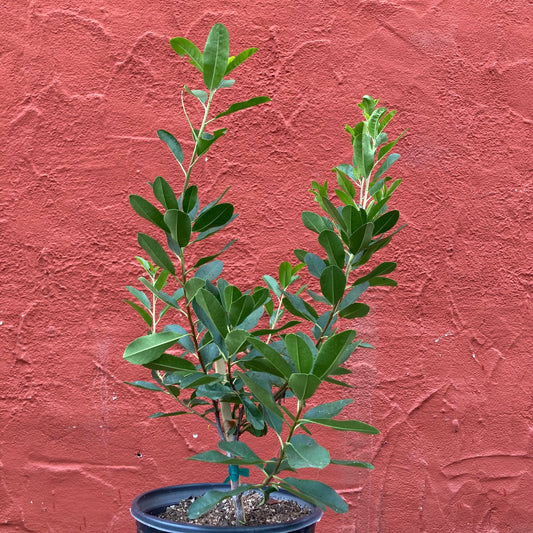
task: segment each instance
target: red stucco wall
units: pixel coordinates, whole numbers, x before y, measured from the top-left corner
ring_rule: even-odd
[[[88,0],[9,0],[0,7],[0,123],[2,144],[0,214],[1,235],[0,376],[0,532],[133,532],[128,506],[134,495],[148,488],[214,476],[212,468],[183,460],[191,453],[203,451],[216,437],[181,419],[147,420],[148,415],[167,407],[158,397],[122,385],[123,381],[144,378],[143,370],[122,362],[123,347],[143,330],[122,301],[125,285],[135,281],[136,232],[145,227],[127,204],[128,193],[146,194],[146,182],[160,174],[172,181],[179,175],[165,146],[156,138],[155,130],[162,127],[178,134],[181,127],[177,94],[192,72],[168,47],[168,37],[183,35],[202,43],[215,20],[227,24],[235,51],[257,44],[259,52],[243,67],[236,87],[243,99],[262,93],[272,97],[273,103],[227,119],[230,132],[199,170],[198,178],[212,183],[213,196],[227,185],[241,215],[233,226],[241,239],[225,257],[238,263],[228,276],[253,283],[288,257],[291,248],[313,242],[313,237],[300,229],[299,210],[315,207],[307,190],[311,179],[326,179],[331,168],[349,157],[348,138],[342,127],[359,119],[355,104],[367,92],[398,111],[392,131],[410,128],[394,176],[405,178],[394,202],[408,226],[392,244],[400,286],[389,295],[378,289],[370,299],[373,312],[356,327],[378,350],[364,351],[354,363],[356,401],[350,415],[374,424],[383,432],[376,437],[345,435],[335,445],[340,453],[374,462],[374,473],[330,469],[319,476],[339,489],[351,505],[347,517],[327,514],[317,529],[322,533],[533,532],[533,381],[531,366],[532,209],[531,3],[526,0],[362,0],[298,1]],[[321,439],[340,438],[324,431]]]

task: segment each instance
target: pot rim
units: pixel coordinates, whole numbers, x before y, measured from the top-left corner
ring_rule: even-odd
[[[133,500],[130,511],[134,519],[143,524],[150,527],[164,527],[169,532],[208,532],[255,533],[289,533],[311,525],[319,521],[323,514],[319,508],[308,502],[284,490],[280,490],[271,496],[275,499],[291,499],[312,510],[311,514],[305,516],[289,522],[251,526],[219,526],[178,523],[162,519],[149,513],[176,503],[190,496],[200,495],[209,490],[230,490],[230,485],[219,483],[201,483],[197,484],[176,485],[156,488],[139,495]]]

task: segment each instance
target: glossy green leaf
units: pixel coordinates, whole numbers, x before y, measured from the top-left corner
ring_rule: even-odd
[[[271,391],[266,389],[254,381],[249,374],[245,374],[237,371],[234,376],[241,379],[248,388],[252,394],[261,405],[283,420],[283,414],[274,400]]]
[[[295,373],[290,376],[289,383],[289,387],[299,400],[303,401],[311,397],[316,392],[322,381],[316,376],[312,374]]]
[[[219,441],[218,447],[222,450],[242,459],[249,461],[249,464],[260,464],[265,462],[259,457],[253,451],[247,444],[241,441]]]
[[[178,209],[178,203],[174,192],[166,180],[160,176],[157,176],[152,186],[154,195],[159,202],[167,209]]]
[[[347,306],[339,311],[339,316],[344,318],[349,319],[357,318],[366,316],[369,312],[370,309],[368,305],[361,303],[357,302]]]
[[[229,320],[232,326],[235,327],[239,326],[254,310],[255,307],[253,297],[247,294],[240,296],[237,300],[232,302],[229,311]]]
[[[192,301],[194,297],[195,297],[199,290],[205,287],[205,280],[201,278],[194,277],[186,281],[184,288],[187,302]]]
[[[364,250],[368,246],[371,241],[373,234],[373,224],[369,222],[361,227],[350,236],[349,241],[349,249],[351,253],[355,255],[360,251]]]
[[[126,286],[126,289],[141,302],[143,306],[149,311],[151,310],[151,304],[149,299],[144,292],[141,291],[131,286]]]
[[[374,222],[373,236],[389,231],[398,222],[399,216],[399,211],[393,210],[385,213],[378,218]]]
[[[191,414],[187,411],[177,411],[173,412],[169,412],[167,413],[161,412],[155,413],[149,416],[149,418],[156,419],[154,418],[159,418],[177,416],[185,414]]]
[[[197,141],[196,150],[196,155],[198,156],[202,155],[207,152],[210,147],[216,140],[222,136],[227,132],[227,128],[221,128],[223,129],[216,130],[211,134],[204,131],[201,136]],[[198,135],[200,131],[195,130],[196,135]]]
[[[324,269],[320,277],[320,283],[321,291],[325,298],[329,301],[331,305],[336,305],[343,297],[346,286],[346,277],[342,269],[335,265],[330,265]]]
[[[174,265],[168,255],[159,243],[158,241],[147,235],[139,232],[137,239],[139,244],[148,255],[153,262],[160,267],[170,272],[175,275]]]
[[[251,332],[252,335],[256,336],[269,335],[273,335],[280,332],[290,328],[301,323],[300,321],[295,320],[291,320],[285,324],[276,328],[268,328],[256,330]]]
[[[196,295],[195,300],[204,311],[220,334],[224,337],[228,333],[228,328],[226,320],[226,314],[222,306],[216,297],[212,293],[205,289],[200,289]]]
[[[314,480],[306,480],[288,477],[283,480],[284,482],[292,486],[305,496],[308,495],[315,501],[319,501],[337,513],[344,513],[348,511],[348,506],[341,496],[338,495],[336,491],[324,483]]]
[[[332,464],[353,467],[366,468],[364,469],[374,470],[374,466],[372,464],[365,462],[358,461],[342,460],[333,460],[333,459],[329,462]]]
[[[369,285],[372,286],[390,286],[395,287],[398,285],[396,281],[392,279],[385,277],[376,277],[369,280]]]
[[[315,418],[311,420],[303,420],[304,423],[312,423],[342,431],[350,431],[368,434],[378,434],[380,433],[378,429],[368,424],[355,420],[341,420],[325,419]]]
[[[192,95],[196,98],[203,104],[207,103],[208,97],[208,93],[202,90],[192,90],[188,87],[185,84],[184,89],[187,93],[188,93]]]
[[[274,293],[278,298],[281,297],[282,292],[280,287],[276,280],[272,277],[268,275],[263,275],[262,278],[268,286]]]
[[[241,395],[241,401],[244,407],[246,415],[246,420],[257,430],[263,430],[265,427],[265,422],[260,409],[255,405],[255,403],[246,396]]]
[[[243,350],[247,343],[249,336],[249,332],[241,329],[234,329],[228,333],[225,339],[227,349],[230,356],[238,353]]]
[[[354,339],[356,335],[356,332],[352,330],[346,330],[329,337],[322,345],[319,350],[312,370],[313,374],[322,379],[329,375],[330,372],[339,366],[342,357],[346,348]]]
[[[289,285],[291,281],[292,275],[292,267],[290,263],[285,261],[280,264],[278,271],[280,285],[282,289],[286,289]]]
[[[134,382],[123,382],[126,384],[139,388],[146,390],[162,392],[164,389],[161,388],[154,384],[150,382],[142,381],[136,381]]]
[[[228,203],[222,203],[213,206],[200,214],[195,221],[192,228],[196,232],[203,232],[212,228],[221,226],[227,223],[232,217],[234,209],[232,204]]]
[[[189,213],[194,209],[197,203],[198,199],[198,189],[196,185],[190,185],[186,190],[183,196],[182,205],[184,212]]]
[[[152,370],[159,370],[171,372],[184,372],[188,373],[192,372],[196,372],[196,368],[194,364],[186,359],[167,354],[164,353],[156,359],[148,363],[145,363],[144,366]]]
[[[304,261],[308,269],[310,274],[315,277],[320,278],[323,271],[327,266],[323,259],[316,255],[308,252],[305,256]]]
[[[262,96],[254,97],[248,100],[236,103],[231,104],[230,107],[223,112],[219,113],[215,118],[217,119],[222,117],[236,112],[245,109],[267,102],[271,101],[270,97]]]
[[[173,135],[168,132],[164,130],[157,130],[157,134],[160,139],[168,146],[174,156],[180,164],[183,162],[184,155],[181,146],[177,140]]]
[[[319,405],[307,411],[303,417],[305,419],[311,420],[316,418],[320,419],[331,418],[338,415],[346,406],[353,403],[354,399],[343,399]]]
[[[334,265],[335,264],[342,269],[344,267],[345,257],[345,251],[341,240],[335,232],[331,230],[323,230],[318,237],[319,244],[323,247],[327,254],[330,265]]]
[[[237,56],[229,58],[227,66],[224,75],[227,75],[238,66],[244,62],[248,58],[257,51],[257,48],[252,47],[240,52]]]
[[[376,180],[384,174],[392,165],[395,162],[400,158],[400,154],[390,154],[381,165],[374,175],[374,180]]]
[[[125,299],[124,301],[138,313],[147,325],[151,328],[153,323],[153,321],[152,317],[149,312],[148,312],[137,304],[131,301]]]
[[[296,316],[309,320],[314,322],[319,317],[315,309],[301,298],[288,292],[284,292],[285,296],[284,303],[285,307],[288,311]]]
[[[374,110],[368,120],[368,128],[370,135],[374,138],[376,138],[379,132],[379,120],[387,110],[385,107],[381,107]]]
[[[383,262],[366,275],[360,278],[355,281],[354,285],[360,284],[370,280],[373,278],[391,273],[396,269],[397,264],[394,262]]]
[[[346,225],[346,233],[351,236],[357,230],[367,222],[366,211],[355,206],[347,205],[342,210],[342,216],[345,221]]]
[[[379,128],[378,128],[380,132],[383,131],[383,130],[393,117],[395,116],[396,112],[395,110],[391,110],[391,111],[383,116],[382,117],[380,121]]]
[[[187,458],[189,460],[201,461],[203,462],[214,463],[230,465],[245,465],[258,464],[258,462],[252,462],[238,458],[229,457],[215,450],[211,450],[209,451],[203,452]]]
[[[308,211],[303,211],[301,217],[302,217],[302,221],[305,227],[316,233],[320,233],[325,230],[334,228],[331,223],[328,219],[316,213]]]
[[[339,311],[347,307],[357,301],[360,296],[368,289],[370,283],[364,282],[360,284],[353,284],[355,285],[345,296],[340,303],[338,307]]]
[[[140,337],[131,342],[125,349],[123,358],[133,364],[145,364],[155,360],[161,356],[165,351],[177,342],[182,335],[174,332],[160,332]]]
[[[223,24],[216,23],[211,29],[206,42],[203,54],[203,77],[206,87],[211,91],[217,88],[224,76],[228,65],[229,55],[229,36],[228,31]]]
[[[152,204],[139,195],[130,195],[129,200],[130,204],[137,214],[167,232],[169,231],[164,219],[163,214]]]
[[[306,374],[311,371],[313,364],[313,355],[311,349],[303,338],[298,335],[290,333],[285,336],[285,343],[289,357],[291,358],[298,372]]]
[[[278,369],[283,377],[287,379],[291,376],[292,370],[290,366],[276,350],[271,346],[267,344],[256,338],[251,338],[250,343],[271,363]]]
[[[289,465],[294,469],[305,468],[317,468],[322,469],[329,465],[330,461],[330,456],[328,450],[321,446],[311,437],[307,435],[299,434],[293,436],[285,447],[285,453]]]
[[[205,280],[212,281],[218,277],[222,273],[223,267],[223,261],[217,260],[206,264],[202,266],[198,269],[194,275],[195,278],[199,278]]]
[[[198,71],[203,72],[203,58],[202,54],[198,48],[192,42],[185,38],[181,37],[178,37],[170,39],[170,44],[176,53],[182,57],[186,55],[190,58],[191,63]]]
[[[197,498],[191,505],[188,512],[188,517],[191,519],[195,519],[201,516],[214,507],[221,501],[226,498],[236,495],[241,494],[254,487],[253,485],[245,484],[234,490],[228,491],[222,491],[210,490],[200,497]]]
[[[164,219],[170,231],[172,237],[178,244],[182,249],[189,244],[191,233],[191,222],[188,214],[180,210],[174,209],[168,209],[164,215]]]
[[[353,140],[354,156],[355,162],[357,166],[357,169],[361,175],[365,178],[369,177],[374,165],[374,151],[372,148],[372,141],[370,135],[362,129],[361,130],[358,135],[355,136]]]

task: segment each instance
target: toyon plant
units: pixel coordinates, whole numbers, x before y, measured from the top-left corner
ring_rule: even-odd
[[[368,314],[370,306],[360,301],[369,287],[397,285],[388,275],[396,269],[396,262],[376,260],[398,230],[399,211],[388,209],[389,200],[401,181],[386,174],[400,156],[392,152],[400,137],[389,140],[385,129],[395,114],[367,95],[359,105],[364,120],[345,130],[354,152],[352,161],[332,168],[336,184],[311,182],[317,212],[303,211],[302,224],[317,236],[319,254],[296,248],[294,262],[282,261],[276,276],[263,275],[264,285],[243,289],[223,279],[223,264],[219,257],[234,241],[220,242],[219,232],[235,220],[234,206],[223,198],[227,190],[216,199],[205,198],[191,174],[198,161],[228,130],[216,125],[222,117],[271,101],[266,95],[231,104],[224,111],[216,110],[216,96],[234,85],[233,71],[256,51],[254,47],[230,57],[228,30],[221,24],[213,25],[203,51],[182,36],[170,40],[171,47],[203,75],[203,89],[182,88],[181,103],[194,145],[189,155],[185,154],[179,141],[170,133],[161,129],[156,134],[169,148],[184,176],[177,189],[159,176],[151,183],[150,200],[134,194],[128,198],[134,211],[155,226],[151,234],[139,233],[137,239],[146,257],[136,257],[144,271],[139,288],[126,287],[134,298],[126,301],[145,322],[149,332],[130,343],[123,354],[126,361],[150,369],[152,381],[136,381],[128,384],[167,395],[176,405],[176,411],[155,414],[151,417],[192,416],[215,427],[219,438],[218,449],[197,454],[189,459],[228,466],[231,486],[228,491],[209,491],[190,506],[189,518],[197,518],[226,498],[233,498],[237,521],[246,523],[241,498],[244,491],[259,490],[267,497],[282,488],[322,508],[346,513],[348,505],[328,484],[300,477],[299,470],[334,465],[372,469],[371,463],[334,458],[312,435],[317,426],[345,432],[378,434],[376,427],[343,417],[342,410],[354,401],[346,397],[327,402],[321,392],[324,383],[346,388],[353,387],[344,381],[351,372],[346,365],[355,350],[373,348],[345,325]],[[253,450],[255,438],[273,434],[279,443],[274,456],[261,456]],[[218,253],[203,256],[205,240],[216,241]],[[256,469],[258,482],[243,483],[250,469]]]

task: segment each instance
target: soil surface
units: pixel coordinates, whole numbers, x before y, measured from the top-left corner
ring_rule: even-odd
[[[303,507],[294,501],[269,499],[265,504],[260,505],[263,499],[262,495],[257,493],[243,494],[243,504],[246,521],[246,526],[254,526],[290,522],[312,513],[309,507]],[[195,497],[190,497],[175,505],[169,506],[159,517],[170,521],[193,524],[217,526],[222,527],[243,525],[236,522],[233,502],[230,498],[222,501],[212,510],[195,520],[187,519],[187,512]]]

